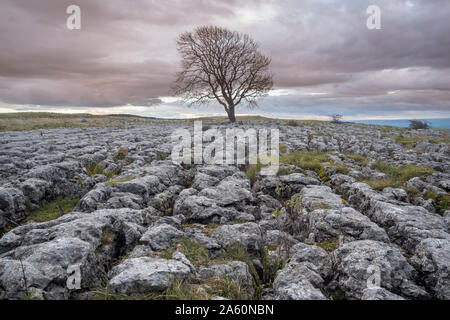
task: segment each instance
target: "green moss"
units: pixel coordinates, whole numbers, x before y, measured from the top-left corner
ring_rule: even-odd
[[[318,243],[316,242],[312,244],[316,246],[317,246],[323,249],[329,253],[333,252],[334,251],[339,248],[339,241],[337,240],[333,241],[325,241]]]
[[[25,222],[31,221],[40,222],[44,222],[53,220],[58,218],[67,213],[71,212],[79,201],[79,198],[75,198],[71,199],[58,199],[54,201],[46,203],[39,208],[31,211],[28,216],[25,220]]]
[[[279,149],[281,153],[286,153],[288,148],[287,145],[283,144],[280,144]]]

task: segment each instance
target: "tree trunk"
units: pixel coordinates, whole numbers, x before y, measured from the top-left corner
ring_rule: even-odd
[[[235,107],[233,106],[231,107],[229,107],[228,111],[227,109],[228,117],[229,119],[231,123],[232,123],[236,122],[235,113]]]

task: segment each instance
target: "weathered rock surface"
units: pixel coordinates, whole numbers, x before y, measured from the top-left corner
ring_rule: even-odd
[[[339,283],[339,287],[344,291],[347,298],[352,299],[361,299],[364,293],[364,290],[373,286],[384,288],[389,291],[410,298],[420,299],[429,297],[428,293],[422,288],[415,283],[416,276],[416,272],[399,250],[385,243],[369,240],[364,240],[347,243],[341,246],[335,251],[331,255],[333,263],[334,275],[335,280]]]
[[[171,157],[173,143],[169,134],[179,127],[193,131],[191,123],[156,120],[146,126],[128,125],[123,128],[68,128],[1,133],[0,164],[0,299],[65,299],[89,297],[92,290],[108,286],[113,294],[125,295],[162,293],[177,279],[195,285],[209,277],[227,277],[240,282],[249,299],[255,293],[252,276],[262,276],[267,263],[273,267],[276,261],[289,262],[273,276],[273,285],[263,290],[264,299],[333,299],[340,298],[372,300],[423,299],[450,299],[450,216],[447,199],[450,186],[450,161],[449,146],[443,133],[431,130],[421,131],[346,124],[317,123],[288,126],[282,121],[243,121],[232,125],[211,119],[210,126],[224,133],[229,128],[279,129],[283,153],[319,151],[328,159],[317,171],[311,163],[283,164],[278,176],[252,175],[250,166],[191,164],[183,165],[173,164]],[[74,209],[51,221],[40,223],[26,222],[33,210],[59,199],[80,199]],[[382,162],[391,166],[425,166],[434,170],[385,185],[392,178],[371,164]],[[197,253],[191,248],[182,248],[185,237],[203,249],[198,251],[209,264],[200,265],[191,257]],[[245,248],[248,256],[240,261],[230,254],[236,245]],[[400,136],[420,140],[407,147],[400,145],[395,138]],[[79,269],[80,289],[68,287],[69,279],[76,274]],[[380,270],[380,286],[374,286],[373,277]],[[173,253],[169,260],[161,258],[166,253]],[[372,187],[360,181],[370,180]],[[215,298],[226,299],[221,292]]]
[[[114,293],[129,294],[127,295],[142,293],[146,293],[161,292],[169,287],[174,280],[187,278],[191,272],[190,266],[176,260],[170,260],[147,257],[135,258],[125,260],[122,264],[113,268],[109,275],[111,279],[109,282],[109,287]]]

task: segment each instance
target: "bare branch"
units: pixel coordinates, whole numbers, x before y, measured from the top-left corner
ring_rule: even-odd
[[[192,32],[187,32],[180,35],[177,41],[177,48],[182,58],[182,70],[178,73],[173,90],[176,95],[180,96],[190,105],[207,103],[214,100],[218,101],[226,110],[231,121],[235,121],[235,107],[244,102],[250,107],[257,107],[257,99],[266,96],[273,86],[273,76],[268,72],[271,59],[258,51],[259,45],[246,34],[231,31],[224,28],[212,26],[204,26],[196,29]]]

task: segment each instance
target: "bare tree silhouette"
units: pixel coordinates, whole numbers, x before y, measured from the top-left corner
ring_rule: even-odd
[[[177,48],[182,57],[182,71],[178,73],[174,88],[175,95],[182,97],[191,106],[197,104],[203,104],[216,100],[224,107],[230,121],[235,122],[235,109],[242,101],[250,107],[257,107],[257,99],[266,95],[273,86],[273,76],[269,72],[270,58],[259,52],[259,46],[249,35],[231,31],[222,27],[210,26],[204,26],[196,29],[192,32],[187,32],[180,35],[177,41]]]

